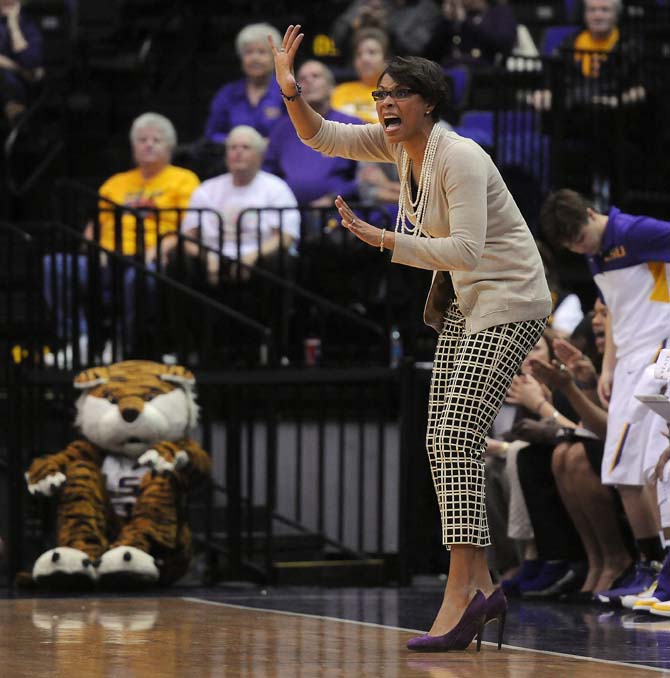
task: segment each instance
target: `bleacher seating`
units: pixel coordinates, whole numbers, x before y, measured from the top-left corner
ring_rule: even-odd
[[[59,103],[64,125],[53,133],[61,117],[53,115],[46,130],[63,141],[65,152],[57,163],[18,200],[18,214],[48,213],[48,189],[56,175],[75,176],[94,188],[101,177],[128,167],[131,161],[127,140],[128,123],[145,109],[164,113],[175,123],[181,142],[193,142],[201,135],[210,97],[222,83],[239,76],[239,61],[234,49],[234,36],[244,24],[265,19],[266,3],[228,3],[151,0],[98,3],[69,0],[34,0],[27,6],[44,31],[48,74],[67,86]],[[493,155],[532,226],[538,201],[553,183],[572,179],[564,160],[571,152],[579,160],[579,148],[553,141],[564,138],[558,126],[572,124],[557,113],[534,111],[527,94],[549,85],[553,72],[548,64],[565,37],[578,29],[583,7],[578,0],[516,0],[511,3],[521,24],[526,25],[545,59],[527,60],[527,66],[512,73],[495,69],[472,72],[465,68],[448,69],[454,92],[450,121],[458,132],[475,140]],[[657,215],[670,201],[662,191],[670,180],[665,169],[670,142],[667,138],[668,92],[667,60],[670,53],[670,3],[653,0],[636,0],[627,4],[621,30],[635,31],[644,38],[646,100],[624,111],[607,143],[617,150],[622,166],[612,167],[611,199],[625,208],[628,200],[641,212],[648,203]],[[348,4],[343,1],[327,5],[302,6],[291,18],[305,23],[306,30],[326,34],[333,19]],[[290,14],[290,2],[275,4],[269,21],[282,28],[281,16]],[[327,56],[327,61],[345,75],[349,68],[345,57]],[[577,167],[586,177],[591,170],[587,161]],[[311,263],[311,276],[319,272],[318,264]],[[314,44],[305,42],[305,58]]]
[[[553,56],[557,54],[560,48],[570,36],[575,34],[579,27],[576,25],[557,25],[546,27],[543,31],[540,46],[540,52],[542,56]]]
[[[64,78],[73,64],[76,27],[76,18],[75,7],[66,0],[34,0],[26,5],[26,12],[40,28],[43,38],[43,48],[46,77],[50,80],[58,80]]]

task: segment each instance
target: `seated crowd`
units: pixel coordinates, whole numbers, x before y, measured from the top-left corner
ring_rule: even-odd
[[[665,393],[668,383],[653,377],[653,365],[670,332],[670,223],[621,213],[616,207],[601,213],[576,192],[563,189],[548,196],[539,220],[544,241],[587,256],[600,295],[593,309],[583,315],[572,297],[557,290],[553,323],[524,364],[490,436],[487,449],[489,511],[493,536],[491,563],[508,593],[525,597],[558,597],[575,602],[596,600],[670,616],[670,558],[665,554],[663,539],[670,539],[670,493],[666,422],[632,396]],[[278,30],[268,24],[252,24],[240,31],[236,45],[244,77],[221,88],[212,101],[204,133],[211,142],[224,145],[226,172],[201,182],[193,173],[169,164],[177,138],[169,119],[147,112],[134,121],[130,136],[137,168],[110,178],[99,191],[113,205],[146,210],[142,243],[130,214],[114,221],[102,216],[85,231],[107,248],[132,256],[140,245],[146,262],[186,281],[195,275],[220,293],[232,279],[243,280],[252,266],[265,265],[272,269],[277,253],[291,257],[308,228],[296,207],[330,208],[336,196],[381,205],[394,205],[399,189],[394,168],[366,167],[344,159],[324,157],[302,145],[288,119],[275,78],[268,34],[280,45]],[[377,121],[371,94],[391,50],[408,53],[410,35],[418,51],[451,67],[455,64],[476,68],[501,62],[513,52],[518,29],[510,6],[491,0],[445,0],[441,3],[355,0],[337,22],[332,34],[340,49],[352,52],[356,81],[337,84],[327,64],[310,58],[297,72],[304,99],[327,119],[354,124]],[[622,7],[618,0],[584,0],[586,30],[571,37],[575,48],[601,53],[580,56],[574,67],[583,78],[596,78],[606,72],[607,56],[621,41],[615,20]]]

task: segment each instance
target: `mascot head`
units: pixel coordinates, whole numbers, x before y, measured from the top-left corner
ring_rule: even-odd
[[[197,424],[198,408],[195,402],[194,386],[195,382],[193,374],[182,366],[168,365],[147,361],[132,360],[86,370],[75,377],[74,386],[83,392],[77,402],[77,415],[76,424],[89,441],[106,450],[132,458],[137,458],[153,445],[161,441],[176,441],[187,436],[187,431]]]

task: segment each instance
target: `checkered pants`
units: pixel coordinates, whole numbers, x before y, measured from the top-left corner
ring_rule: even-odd
[[[525,358],[538,341],[546,325],[546,320],[534,320],[498,325],[470,335],[465,335],[465,320],[455,303],[446,313],[443,329],[437,343],[431,381],[426,442],[431,471],[441,515],[443,542],[448,547],[454,544],[490,545],[490,539],[485,504],[484,460],[485,438],[502,404],[513,378]]]

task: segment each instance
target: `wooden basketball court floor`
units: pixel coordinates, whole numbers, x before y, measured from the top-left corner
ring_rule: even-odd
[[[50,676],[74,678],[197,677],[281,677],[360,676],[453,678],[486,677],[571,677],[670,676],[670,620],[588,608],[555,611],[556,605],[513,602],[510,611],[506,644],[500,652],[492,642],[485,642],[479,654],[472,645],[467,651],[439,654],[412,653],[405,648],[406,640],[428,626],[438,598],[410,590],[368,589],[292,589],[233,591],[210,589],[172,592],[156,597],[129,596],[9,598],[0,601],[0,676],[4,678]],[[399,622],[415,619],[418,625],[402,629]],[[488,629],[486,638],[493,639],[495,628]]]

